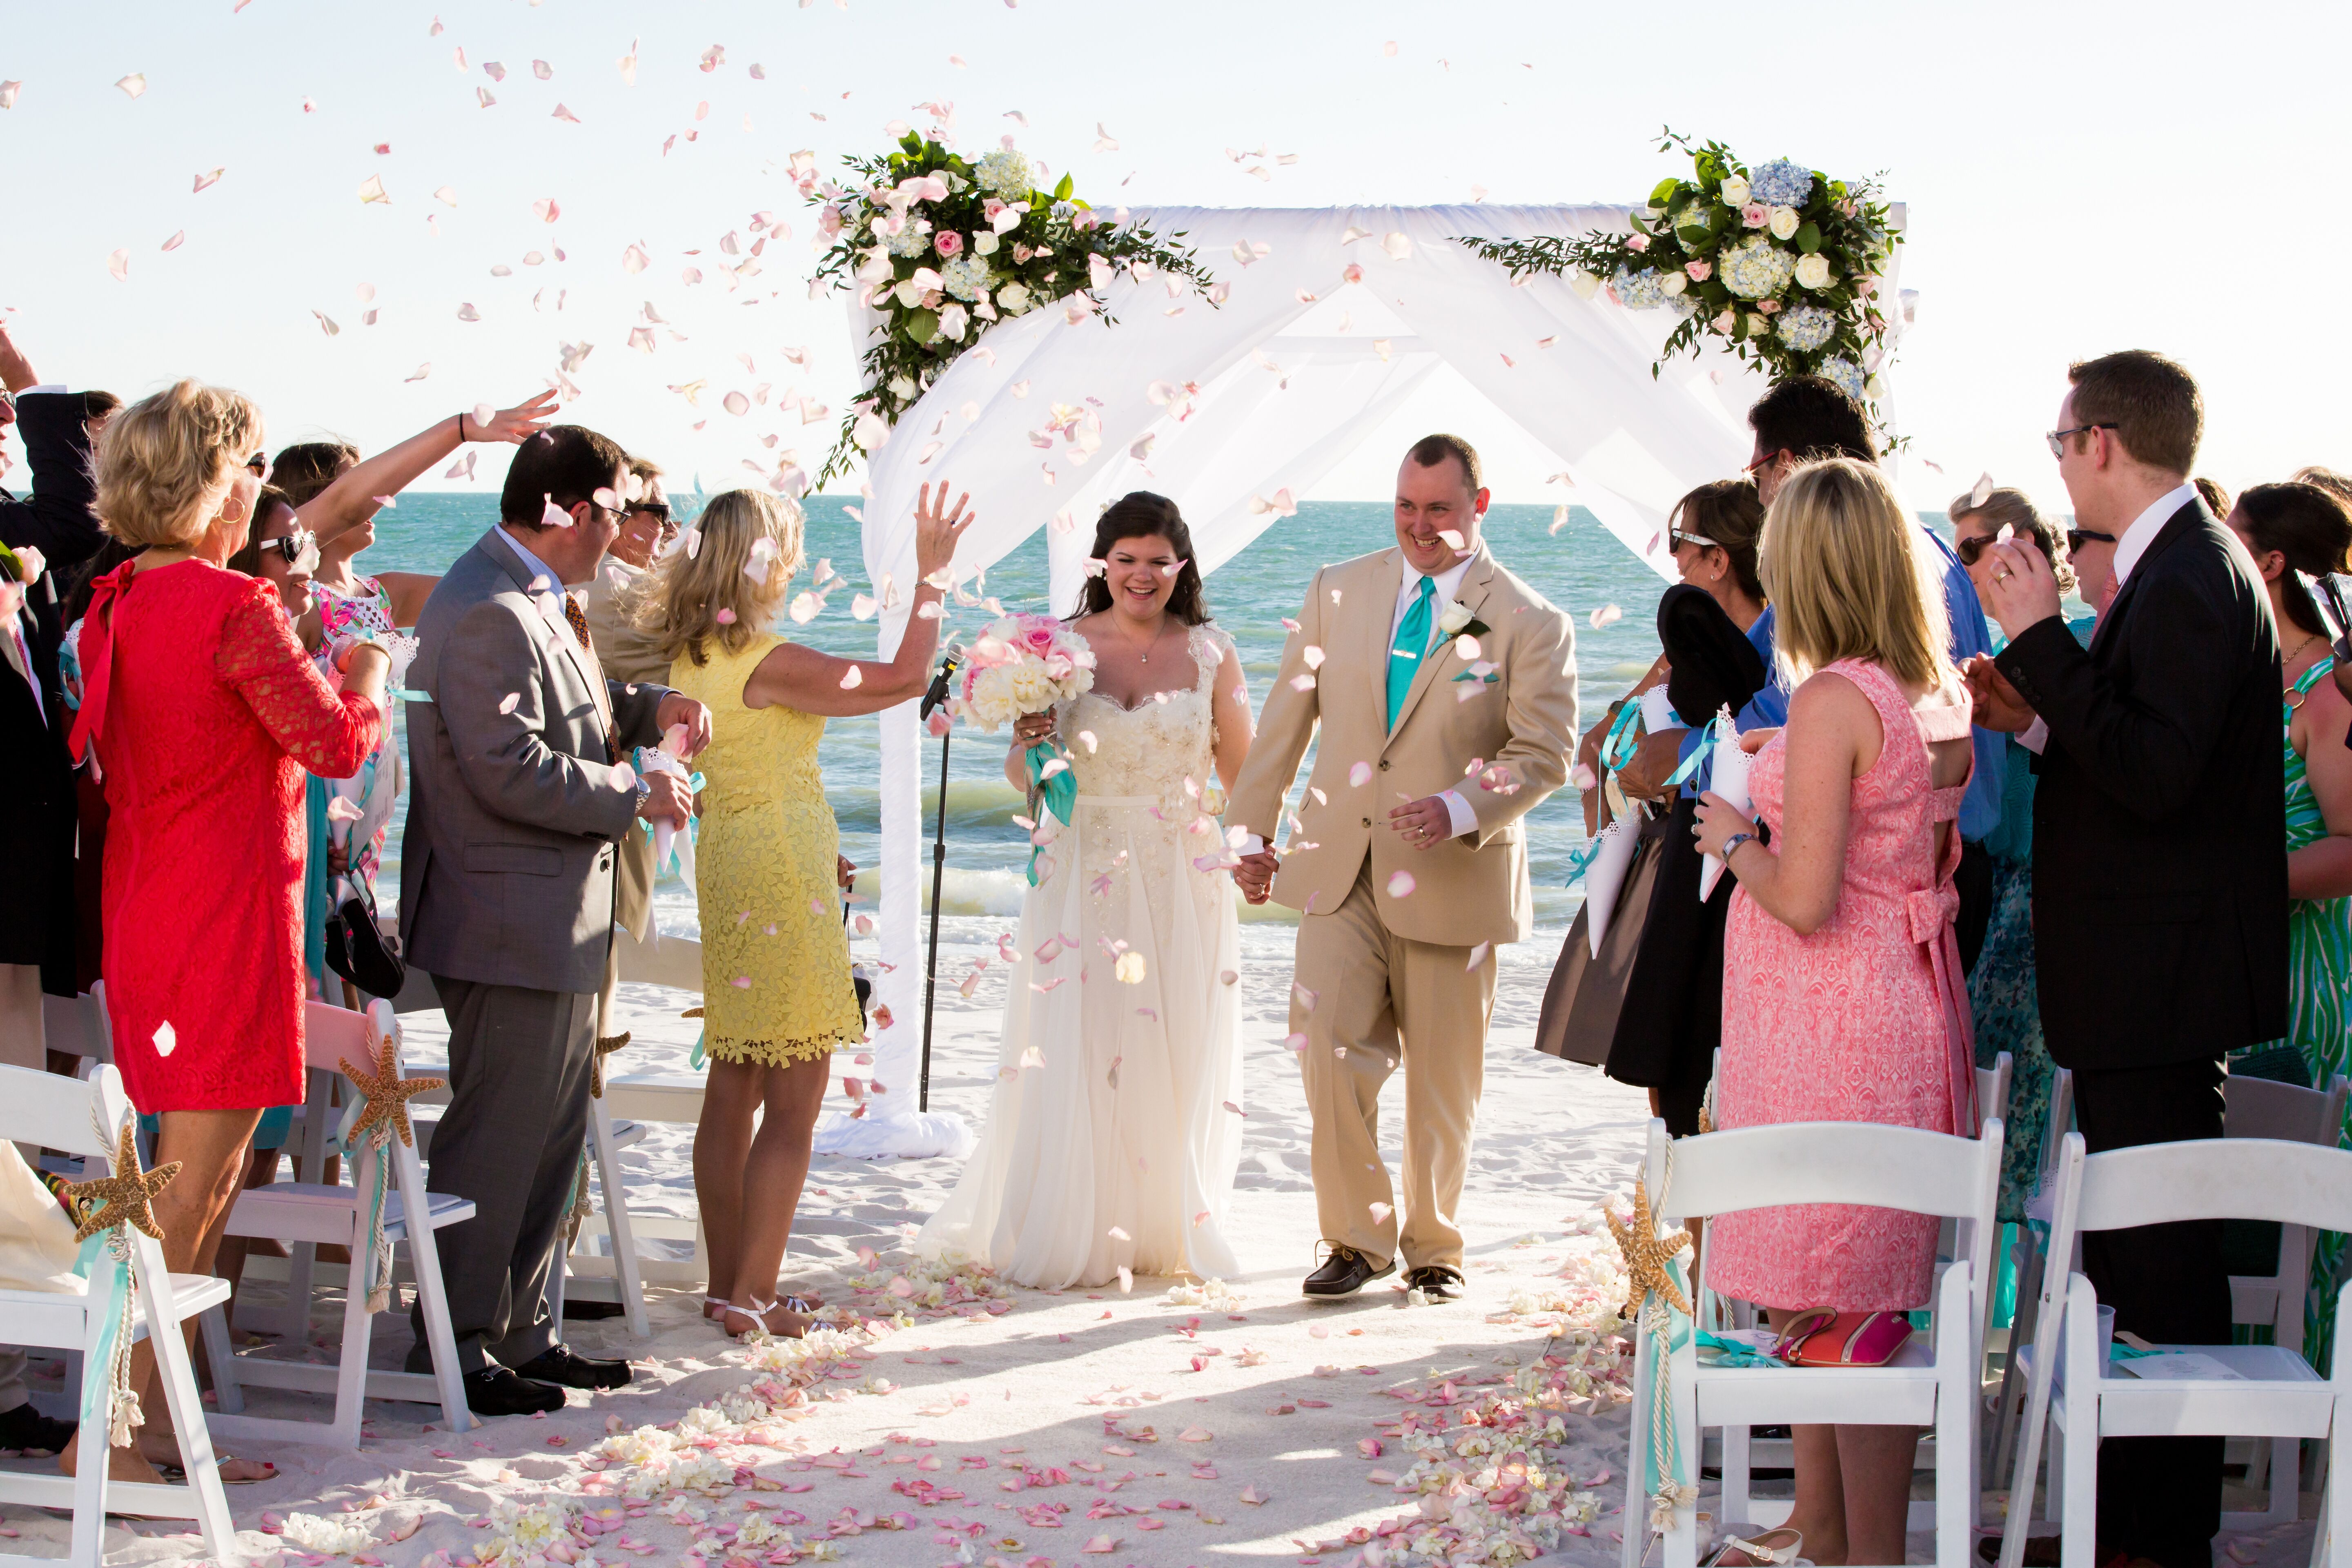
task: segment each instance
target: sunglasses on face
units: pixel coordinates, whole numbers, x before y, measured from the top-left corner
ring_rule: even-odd
[[[306,564],[314,568],[319,561],[318,534],[308,529],[298,529],[288,535],[261,541],[258,547],[263,552],[275,552],[289,568],[299,568]]]
[[[639,514],[652,515],[665,529],[671,525],[671,510],[666,501],[644,500],[633,503],[627,509],[628,515],[634,517]]]
[[[2093,423],[2045,433],[2045,438],[2053,458],[2063,458],[2065,454],[2064,440],[2071,436],[2096,430],[2114,430],[2119,427],[2114,423]]]
[[[1977,564],[1984,552],[1997,538],[1996,534],[1972,537],[1956,542],[1955,552],[1964,565],[1970,566]]]
[[[1745,466],[1743,471],[1751,476],[1771,464],[1786,454],[1786,449],[1777,449],[1757,457]]]
[[[1670,533],[1670,552],[1677,551],[1686,544],[1700,548],[1720,548],[1719,542],[1705,536],[1676,530]]]
[[[2078,553],[2086,542],[2116,543],[2116,536],[2111,533],[2092,531],[2070,530],[2065,535],[2070,554]]]
[[[248,471],[257,476],[266,478],[269,469],[269,462],[266,453],[256,453],[247,459],[244,466]]]

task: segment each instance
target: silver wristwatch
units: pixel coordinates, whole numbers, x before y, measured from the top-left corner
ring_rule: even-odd
[[[639,774],[635,779],[634,809],[641,813],[643,807],[649,797],[651,791],[649,780],[644,774]]]

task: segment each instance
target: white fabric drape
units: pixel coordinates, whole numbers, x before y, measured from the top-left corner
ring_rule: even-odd
[[[1672,503],[1699,481],[1738,474],[1751,448],[1743,416],[1765,381],[1719,347],[1651,368],[1672,318],[1580,297],[1560,279],[1540,277],[1515,286],[1505,270],[1454,242],[1457,237],[1526,237],[1626,227],[1626,205],[1159,209],[1136,214],[1165,237],[1181,231],[1230,294],[1220,308],[1187,292],[1171,299],[1161,279],[1119,276],[1107,291],[1107,315],[1071,321],[1059,303],[995,325],[944,373],[871,457],[863,545],[869,579],[896,585],[900,605],[879,630],[884,658],[898,645],[914,576],[912,513],[919,486],[941,479],[972,494],[980,515],[955,563],[961,577],[992,565],[1040,527],[1047,527],[1053,605],[1075,601],[1099,508],[1136,487],[1168,493],[1183,507],[1204,574],[1229,560],[1278,517],[1251,500],[1307,492],[1443,363],[1451,367],[1558,458],[1576,500],[1664,577],[1673,572],[1662,534]],[[877,1038],[874,1076],[885,1087],[858,1122],[835,1115],[819,1127],[819,1149],[866,1154],[961,1152],[971,1136],[953,1120],[914,1116],[921,1031],[921,788],[925,768],[914,702],[881,714],[881,996],[894,1020]],[[1076,412],[1099,444],[1087,451],[1055,435],[1049,450],[1032,443],[1061,405]],[[1181,408],[1151,398],[1154,384],[1195,387]],[[862,342],[876,318],[853,305],[853,331]]]

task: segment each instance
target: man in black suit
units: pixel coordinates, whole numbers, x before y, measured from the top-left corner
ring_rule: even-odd
[[[41,995],[74,995],[76,789],[64,742],[68,715],[59,695],[56,659],[61,635],[55,568],[84,560],[100,542],[83,395],[44,386],[0,324],[0,428],[12,428],[25,440],[33,493],[23,500],[0,489],[0,814],[19,842],[10,859],[10,884],[0,902],[0,1064],[38,1069],[44,1067]],[[74,1426],[40,1415],[26,1395],[23,1352],[0,1345],[0,1447],[59,1450]]]
[[[2085,652],[2064,626],[2049,564],[2023,540],[1993,543],[1979,578],[2011,644],[1997,658],[1972,660],[1969,677],[1982,722],[2013,730],[2040,758],[2035,813],[2033,909],[2041,1015],[2053,1059],[2073,1071],[2077,1121],[2090,1151],[2223,1136],[2224,1052],[2283,1037],[2287,1027],[2287,890],[2278,638],[2263,584],[2246,554],[2187,480],[2201,432],[2201,395],[2186,370],[2155,353],[2133,350],[2074,365],[2052,443],[2082,531],[2114,540],[2116,593]],[[2099,1457],[2098,1552],[2173,1568],[2207,1568],[2219,1520],[2222,1438],[2108,1438]],[[2232,1315],[2219,1221],[2156,1226],[2084,1237],[2084,1268],[2121,1330],[2168,1343],[2228,1343]]]

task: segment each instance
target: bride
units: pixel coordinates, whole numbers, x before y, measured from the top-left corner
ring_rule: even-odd
[[[1077,786],[1074,819],[1037,859],[1038,884],[1025,895],[990,1117],[981,1143],[955,1190],[916,1242],[926,1255],[957,1248],[1033,1289],[1096,1286],[1133,1275],[1232,1276],[1237,1266],[1221,1228],[1241,1146],[1236,898],[1216,816],[1253,738],[1251,709],[1234,641],[1209,623],[1189,531],[1173,501],[1139,490],[1102,513],[1083,599],[1072,621],[1097,657],[1091,690],[1018,723],[1005,773],[1024,789],[1024,750],[1057,731]]]

